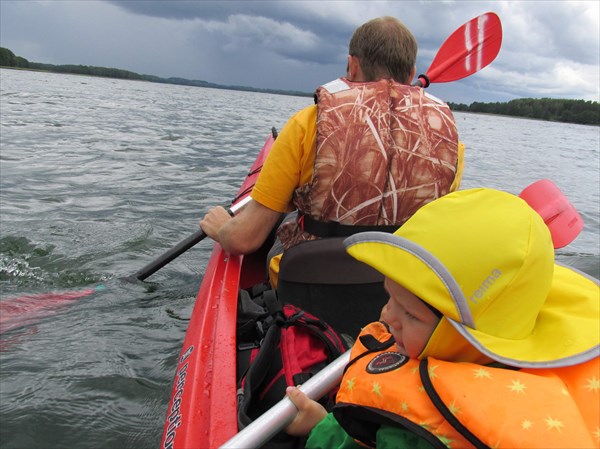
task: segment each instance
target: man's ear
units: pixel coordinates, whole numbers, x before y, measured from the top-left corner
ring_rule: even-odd
[[[414,79],[416,74],[416,66],[414,66],[411,71],[408,79],[406,80],[406,84],[410,85]]]
[[[356,56],[348,55],[347,72],[347,78],[351,81],[362,81],[359,79],[362,73],[360,66],[359,60]]]

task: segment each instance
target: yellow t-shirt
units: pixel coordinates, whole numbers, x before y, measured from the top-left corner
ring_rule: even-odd
[[[313,173],[316,143],[316,129],[317,105],[311,105],[294,114],[282,129],[274,143],[266,160],[251,194],[252,199],[270,209],[284,213],[289,212],[295,209],[292,203],[293,192],[299,187],[311,181]]]

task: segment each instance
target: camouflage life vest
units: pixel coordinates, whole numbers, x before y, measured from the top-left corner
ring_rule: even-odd
[[[386,79],[373,82],[353,82],[341,78],[317,88],[317,134],[314,173],[311,181],[295,191],[293,201],[299,212],[298,220],[284,225],[280,228],[279,235],[286,249],[302,241],[321,237],[349,235],[356,232],[376,229],[394,231],[422,206],[448,193],[456,174],[458,158],[458,134],[453,115],[447,105],[425,93],[422,88],[405,85]]]
[[[421,360],[409,359],[395,351],[392,337],[383,323],[377,322],[365,327],[351,352],[351,361],[345,373],[337,398],[334,414],[349,435],[370,446],[375,446],[375,434],[381,424],[403,427],[429,441],[433,447],[468,448],[600,448],[600,400],[599,395],[600,359],[596,357],[582,364],[567,367],[542,369],[521,369],[497,368],[469,363],[452,363],[429,358]]]

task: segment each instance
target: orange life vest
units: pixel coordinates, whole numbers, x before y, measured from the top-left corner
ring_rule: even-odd
[[[394,351],[392,337],[383,323],[372,323],[364,329],[352,350],[351,359],[338,393],[334,414],[347,433],[367,445],[375,446],[375,433],[381,424],[404,427],[426,439],[435,447],[466,448],[600,448],[600,400],[599,395],[600,359],[596,357],[582,364],[568,367],[547,369],[508,369],[465,363],[446,362],[430,358],[419,360],[410,359]]]
[[[317,88],[317,133],[315,163],[312,180],[295,191],[293,201],[299,212],[299,221],[283,224],[278,234],[286,249],[302,241],[321,237],[347,235],[347,227],[354,226],[355,232],[380,226],[390,227],[390,233],[404,222],[422,206],[448,193],[456,175],[458,160],[458,133],[453,115],[446,104],[425,93],[422,88],[405,85],[387,79],[371,82],[353,82],[341,78]],[[311,231],[308,220],[313,227],[325,224],[324,232]]]

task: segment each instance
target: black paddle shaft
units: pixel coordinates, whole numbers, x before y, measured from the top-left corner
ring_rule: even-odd
[[[153,261],[138,271],[130,277],[142,281],[148,277],[189,249],[208,236],[201,229],[185,239]]]
[[[148,277],[160,269],[207,237],[207,235],[203,230],[199,230],[180,242],[175,246],[141,269],[134,274],[124,279],[130,281],[134,281],[136,280],[143,281]],[[232,208],[226,207],[227,212],[232,216],[234,216],[234,210],[237,210],[249,202],[250,198],[248,195],[247,197],[231,207]]]

